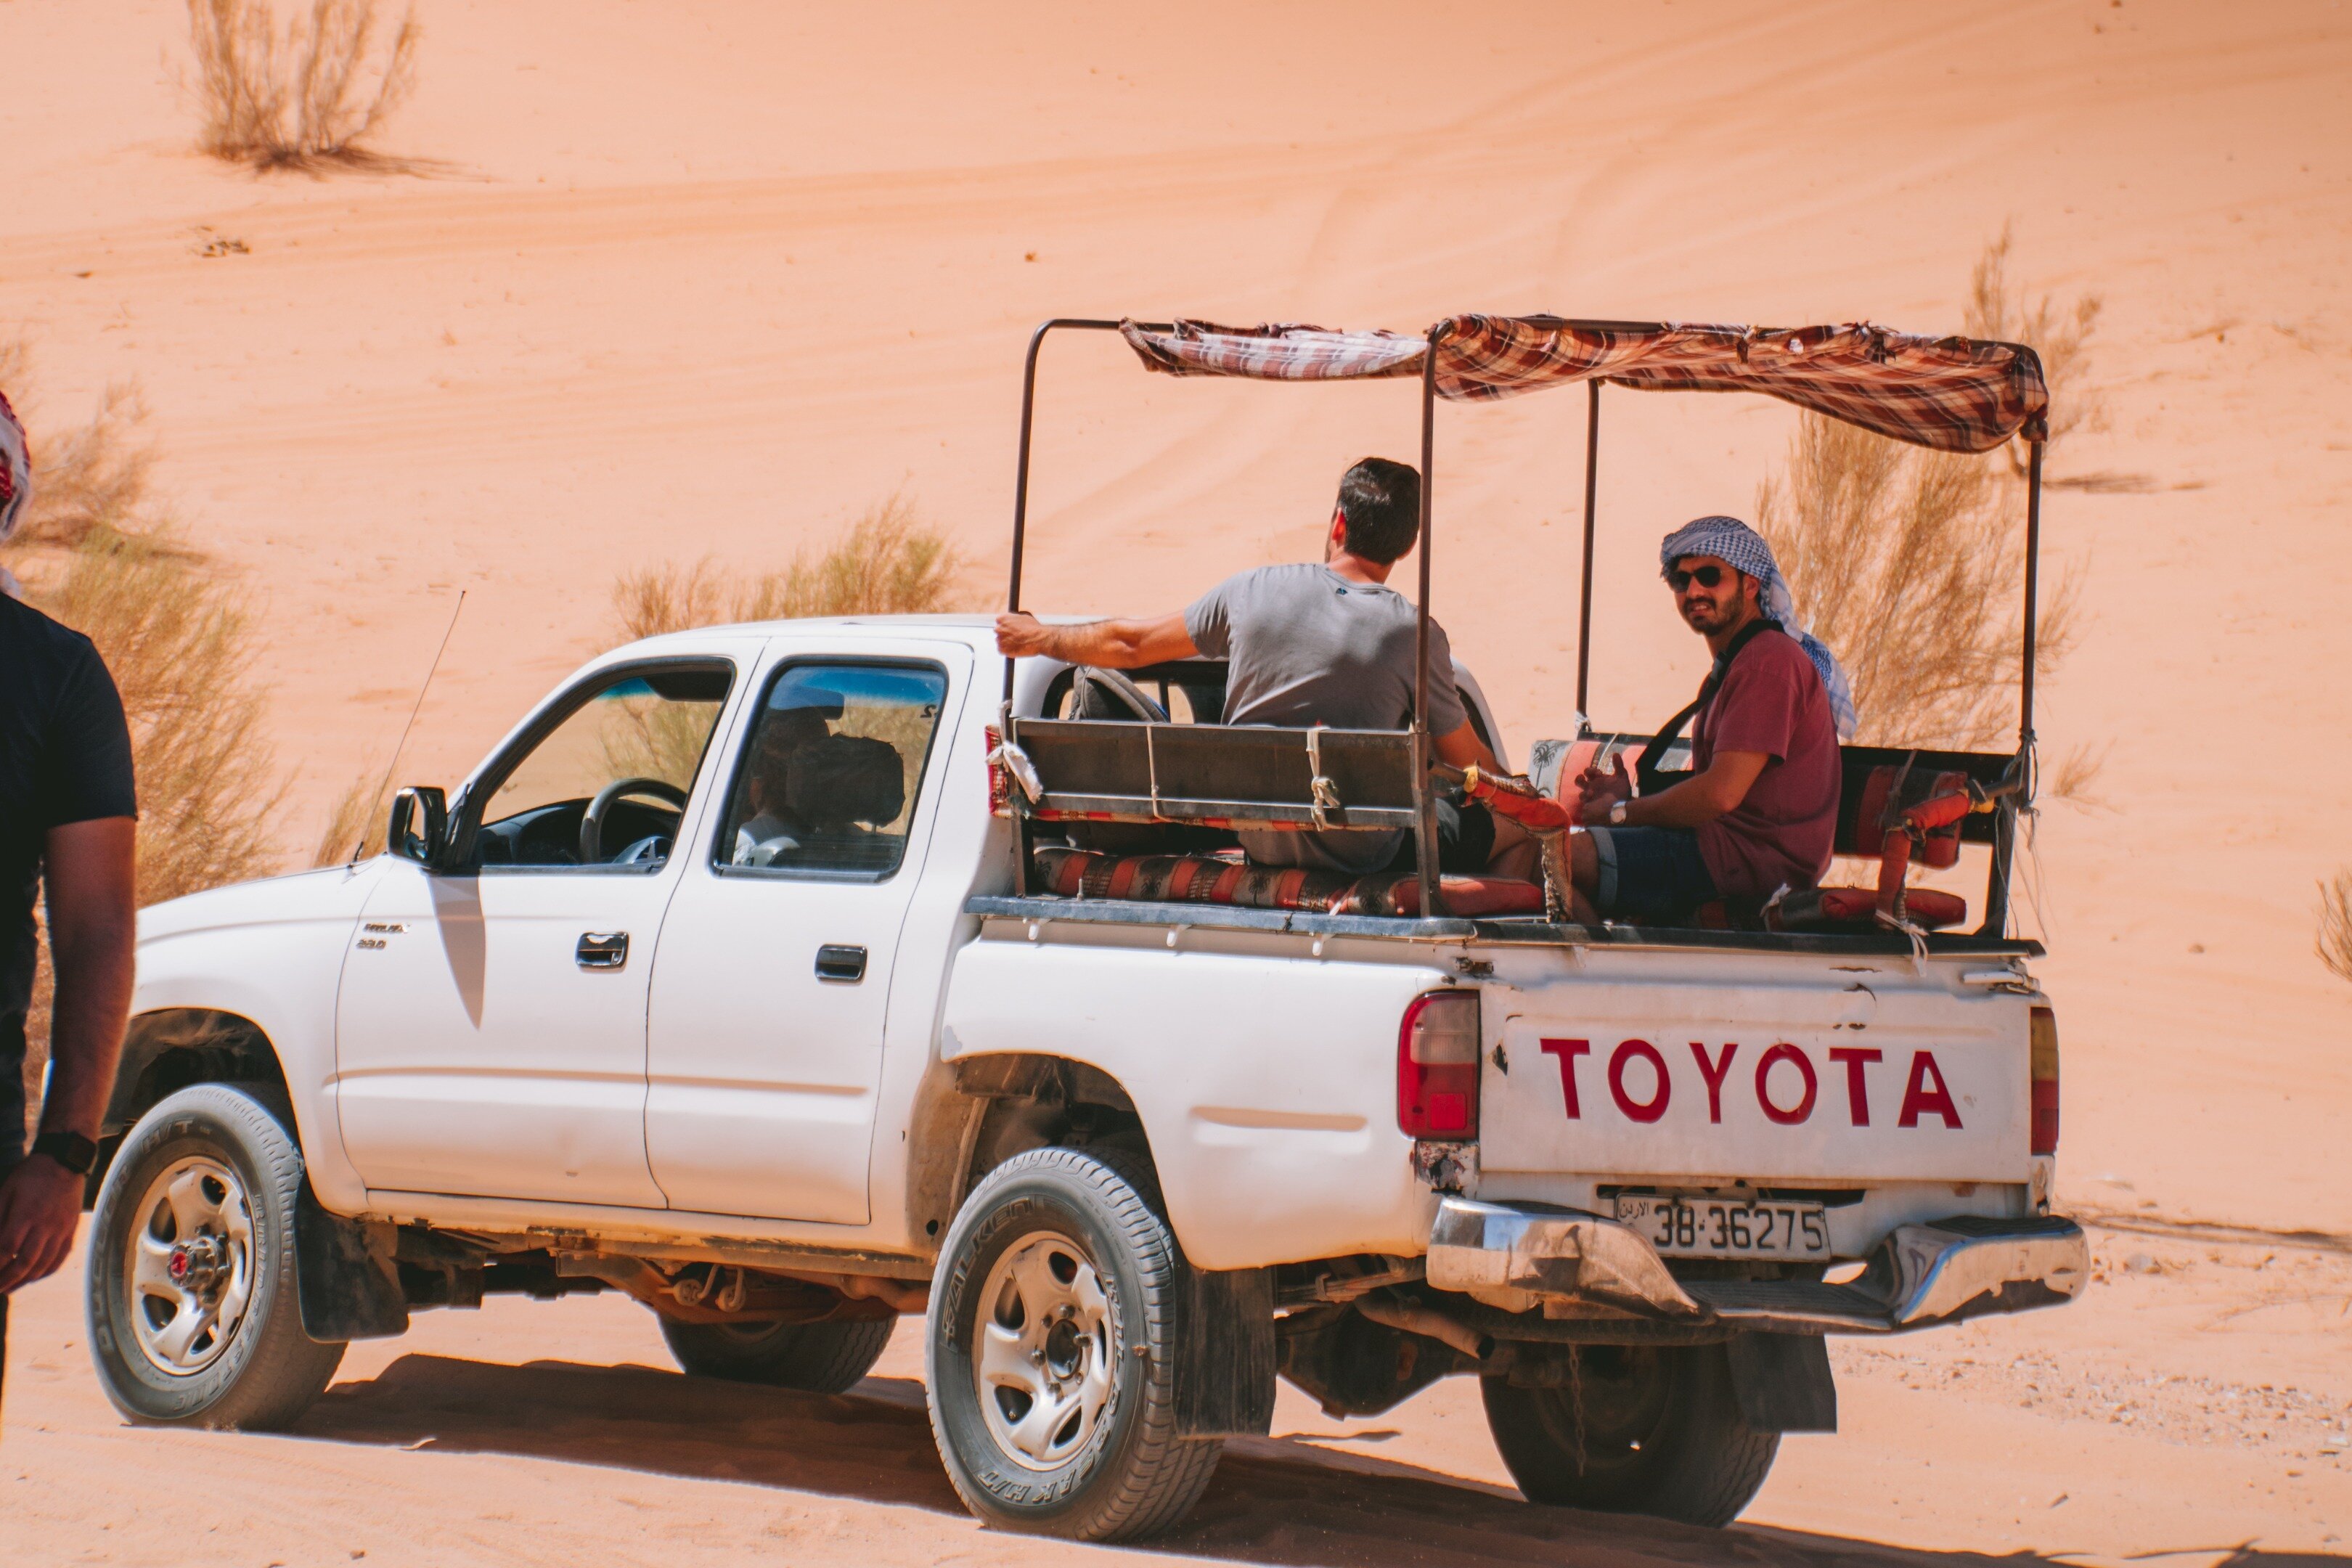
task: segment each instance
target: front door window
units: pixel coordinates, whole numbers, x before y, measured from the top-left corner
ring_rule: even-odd
[[[475,853],[482,866],[574,867],[585,864],[653,866],[669,858],[687,796],[718,721],[730,680],[724,668],[693,668],[625,671],[590,689],[509,768],[485,805]]]

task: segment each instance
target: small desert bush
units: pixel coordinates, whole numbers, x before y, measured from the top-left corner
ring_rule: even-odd
[[[369,768],[352,779],[329,809],[328,817],[313,851],[312,867],[340,865],[372,857],[384,850],[392,790],[382,769]]]
[[[260,729],[261,698],[251,683],[254,652],[247,613],[235,593],[204,573],[198,556],[176,540],[167,513],[149,489],[150,456],[138,430],[144,415],[134,387],[110,390],[89,419],[53,440],[36,414],[26,413],[35,477],[32,504],[8,547],[5,564],[24,580],[26,598],[45,613],[90,637],[120,689],[130,728],[142,819],[137,840],[136,887],[142,906],[275,869],[268,830],[281,795]],[[36,1091],[47,1054],[49,976],[43,943],[28,1037],[27,1086]],[[26,382],[31,358],[21,338],[0,342],[0,380],[22,411],[40,407]]]
[[[413,89],[421,29],[411,10],[383,42],[374,0],[310,0],[282,30],[268,0],[188,0],[192,43],[198,68],[198,95],[205,113],[199,145],[210,155],[259,168],[394,167],[399,163],[362,146]]]
[[[199,574],[184,552],[152,537],[95,533],[76,547],[58,572],[30,595],[44,612],[91,637],[121,691],[131,730],[141,809],[137,886],[141,906],[271,872],[278,858],[268,833],[282,795],[261,729],[262,698],[250,683],[254,653],[248,614],[234,593]]]
[[[2006,225],[2000,237],[1987,246],[1973,271],[1969,301],[1964,313],[1964,334],[1974,338],[2021,343],[2035,350],[2052,394],[2046,458],[2074,431],[2103,428],[2106,419],[2105,398],[2090,382],[2093,341],[2104,301],[2100,294],[2085,293],[2064,304],[2047,294],[2032,300],[2009,283],[2008,269],[2012,246],[2012,231]],[[2013,475],[2024,477],[2027,455],[2022,443],[2013,442],[2004,449]]]
[[[87,420],[54,438],[47,434],[34,387],[35,358],[29,340],[21,333],[0,341],[0,387],[16,404],[26,428],[34,481],[32,497],[10,543],[20,550],[76,546],[95,531],[151,532],[154,520],[150,483],[153,452],[142,428],[148,413],[135,383],[110,384]]]
[[[2347,981],[2352,981],[2352,869],[2338,871],[2331,880],[2319,883],[2319,905],[2315,951],[2325,965],[2334,973]]]
[[[942,534],[920,523],[910,502],[895,496],[869,509],[828,548],[813,557],[803,551],[784,571],[746,576],[728,572],[708,558],[688,568],[667,565],[627,573],[614,589],[614,631],[630,640],[696,626],[772,619],[854,615],[928,613],[948,608],[961,562]]]
[[[1853,681],[1862,743],[1975,750],[1995,745],[2013,724],[2021,670],[2024,499],[2013,460],[1915,447],[1818,415],[1804,414],[1781,474],[1766,479],[1757,495],[1758,526],[1770,542],[1812,629],[1837,651]],[[2068,310],[2045,298],[2029,307],[2011,294],[2005,278],[2011,239],[2006,232],[1980,258],[1972,280],[1967,324],[1971,334],[2024,342],[2042,353],[2052,391],[2053,435],[2080,426],[2093,404],[2073,383],[2085,369],[2098,300],[2088,296]],[[2036,627],[2037,675],[2053,673],[2074,641],[2079,590],[2072,577],[2045,571]],[[2069,766],[2067,783],[2077,793],[2086,790],[2097,768],[2087,755]]]
[[[748,576],[730,573],[708,558],[688,568],[667,565],[628,573],[614,587],[614,631],[629,640],[698,626],[784,618],[935,612],[949,608],[961,561],[942,535],[920,522],[911,503],[895,495],[867,510],[829,547],[813,556],[803,551],[784,571]],[[608,746],[611,764],[618,770],[680,781],[690,780],[708,734],[708,724],[672,703],[632,733]],[[918,737],[911,747],[919,766],[922,744]]]

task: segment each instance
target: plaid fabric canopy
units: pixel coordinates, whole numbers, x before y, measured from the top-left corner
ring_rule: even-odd
[[[1757,391],[1899,440],[1950,451],[1986,452],[2022,431],[2028,440],[2042,439],[2048,397],[2040,364],[2032,350],[2007,343],[1905,334],[1869,323],[1776,330],[1699,323],[1574,322],[1556,318],[1461,315],[1439,324],[1435,384],[1439,395],[1454,400],[1499,399],[1553,384],[1596,379],[1644,390]],[[1129,320],[1120,331],[1150,369],[1174,374],[1217,374],[1282,380],[1362,379],[1421,374],[1428,337],[1386,331],[1340,332],[1291,322],[1240,328],[1180,320],[1167,331],[1149,331]]]

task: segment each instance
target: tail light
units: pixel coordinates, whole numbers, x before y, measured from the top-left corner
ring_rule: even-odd
[[[2060,1047],[2053,1009],[2036,1005],[2030,1010],[2031,1025],[2030,1065],[2032,1126],[2031,1152],[2035,1155],[2055,1154],[2060,1136]]]
[[[1439,991],[1418,996],[1404,1013],[1399,1037],[1397,1109],[1399,1129],[1417,1140],[1472,1141],[1477,1139],[1480,1038],[1478,994],[1473,991]]]

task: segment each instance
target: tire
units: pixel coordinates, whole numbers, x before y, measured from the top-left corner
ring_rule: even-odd
[[[181,1090],[154,1106],[125,1138],[103,1184],[93,1216],[86,1279],[86,1310],[93,1360],[105,1393],[123,1415],[136,1423],[273,1430],[289,1426],[328,1384],[347,1347],[310,1341],[301,1327],[295,1261],[295,1210],[304,1180],[304,1162],[282,1112],[243,1086],[205,1084]]]
[[[1751,1429],[1739,1414],[1725,1346],[1708,1345],[1671,1347],[1588,1345],[1579,1348],[1574,1385],[1550,1388],[1515,1388],[1503,1377],[1482,1378],[1485,1406],[1496,1447],[1521,1490],[1530,1501],[1605,1511],[1640,1513],[1709,1527],[1729,1524],[1759,1489],[1777,1453],[1780,1435]],[[1582,1390],[1580,1413],[1573,1388]]]
[[[935,1275],[927,1327],[927,1398],[935,1437],[950,1479],[970,1510],[987,1524],[1095,1542],[1138,1538],[1170,1528],[1190,1509],[1214,1473],[1223,1440],[1177,1436],[1182,1333],[1211,1329],[1184,1323],[1191,1275],[1172,1235],[1146,1195],[1156,1189],[1145,1166],[1114,1151],[1055,1148],[1028,1151],[995,1168],[972,1191],[948,1233]]]
[[[661,1319],[662,1335],[681,1369],[692,1375],[828,1394],[844,1393],[865,1376],[887,1347],[897,1321],[894,1318],[796,1324],[697,1324]]]

